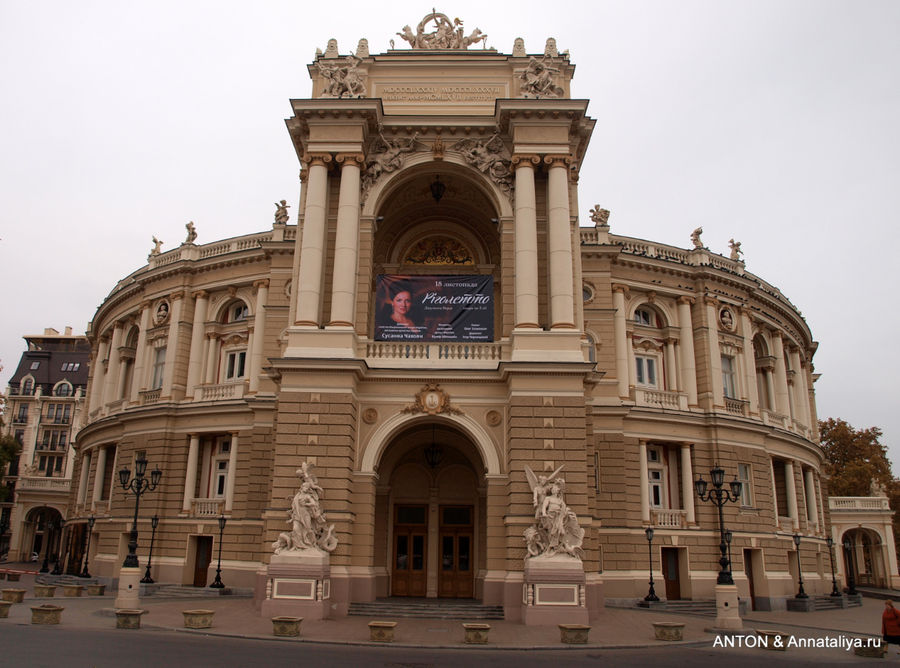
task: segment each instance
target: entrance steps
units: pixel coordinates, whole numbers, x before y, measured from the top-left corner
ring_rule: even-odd
[[[39,574],[35,576],[35,583],[38,584],[62,586],[69,585],[92,585],[101,583],[100,579],[95,577],[85,578],[69,574],[59,575],[48,574]]]
[[[666,611],[700,615],[712,616],[716,616],[716,601],[713,599],[700,599],[696,600],[673,600],[665,601],[661,607]]]
[[[851,607],[861,607],[862,604],[861,597],[855,596],[843,596],[840,598],[825,595],[813,597],[815,611],[826,610],[841,609]]]
[[[214,589],[207,587],[197,587],[185,585],[167,584],[154,584],[141,584],[141,596],[150,596],[156,599],[179,599],[206,598],[224,596],[229,596],[235,598],[252,598],[253,594],[252,589],[226,587],[222,589]]]
[[[502,606],[483,605],[472,599],[437,599],[392,597],[379,599],[373,602],[354,602],[350,604],[348,614],[352,616],[364,616],[382,619],[399,618],[443,619],[473,620],[480,619],[504,619]]]

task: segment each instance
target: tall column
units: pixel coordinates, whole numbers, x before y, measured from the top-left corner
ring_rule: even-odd
[[[295,285],[297,303],[296,324],[318,327],[323,274],[324,257],[326,238],[327,194],[327,164],[332,160],[329,154],[314,154],[308,158],[309,171],[300,256],[299,285]]]
[[[234,491],[238,453],[238,432],[232,432],[231,437],[226,485],[225,512],[232,512],[234,501]]]
[[[678,386],[677,381],[677,376],[675,360],[675,339],[667,339],[665,343],[664,353],[665,357],[665,389],[671,391],[677,391]]]
[[[749,411],[752,413],[759,413],[759,399],[756,378],[756,365],[752,339],[752,326],[750,318],[746,308],[740,308],[741,329],[743,334],[744,382],[749,402]]]
[[[534,167],[539,161],[538,156],[512,156],[515,167],[515,304],[515,328],[538,328],[538,272],[536,204]]]
[[[647,444],[642,440],[639,444],[639,464],[640,468],[639,475],[641,517],[643,524],[650,524],[650,508],[649,489]]]
[[[801,364],[800,354],[798,349],[792,347],[789,352],[791,364],[794,374],[793,382],[794,396],[794,404],[796,412],[796,419],[805,426],[809,426],[808,407],[808,392],[806,391],[804,371]]]
[[[171,305],[166,351],[165,363],[161,393],[161,397],[171,397],[175,373],[175,367],[178,360],[179,332],[184,293],[178,292],[170,295]]]
[[[709,380],[711,384],[710,388],[714,406],[724,406],[724,389],[722,373],[721,355],[718,338],[718,300],[714,298],[705,297],[708,340],[709,370]]]
[[[130,401],[136,404],[139,400],[139,393],[145,386],[147,382],[146,375],[147,341],[147,334],[150,324],[150,302],[146,301],[141,304],[141,311],[138,340],[135,353],[135,364],[134,371],[132,375],[132,384],[130,396]]]
[[[268,280],[261,280],[253,283],[257,290],[252,338],[249,365],[249,392],[254,393],[258,392],[263,359],[263,346],[265,339],[266,304],[268,299]]]
[[[122,340],[124,325],[123,321],[117,321],[114,326],[111,343],[108,353],[109,361],[104,379],[103,403],[108,404],[118,398],[117,391],[117,385],[119,380],[120,348],[122,344]]]
[[[550,313],[551,329],[564,328],[571,329],[575,327],[574,304],[574,287],[570,213],[569,207],[568,164],[571,159],[567,156],[546,156],[543,161],[549,165],[548,182],[548,238],[550,281]]]
[[[818,530],[817,504],[816,500],[815,483],[812,469],[804,469],[804,485],[806,498],[807,514],[808,528]]]
[[[362,154],[339,154],[336,159],[341,165],[340,190],[335,241],[330,325],[352,327],[355,317],[356,286],[358,266],[360,196],[360,169],[363,159]]]
[[[775,331],[772,337],[775,371],[774,386],[776,411],[780,414],[786,416],[790,416],[790,408],[789,404],[787,378],[782,337],[781,332]]]
[[[205,381],[206,385],[215,384],[217,375],[218,345],[218,335],[215,333],[207,333],[207,360],[205,374]]]
[[[186,471],[183,496],[183,512],[190,512],[196,485],[200,438],[198,434],[191,434]]]
[[[92,456],[89,451],[82,456],[82,466],[81,470],[78,490],[77,503],[79,505],[83,505],[86,500],[90,468]]]
[[[627,290],[626,286],[614,284],[613,286],[614,328],[616,363],[616,374],[618,382],[618,393],[620,397],[625,398],[629,396],[629,366],[625,308],[625,294]]]
[[[91,413],[103,404],[103,399],[106,375],[104,361],[107,357],[109,349],[109,337],[102,337],[98,346],[93,368],[94,370],[91,389],[89,407]]]
[[[203,338],[207,316],[208,302],[208,293],[202,290],[193,293],[194,301],[194,312],[191,336],[191,342],[188,367],[188,373],[186,389],[186,395],[192,398],[195,387],[199,384],[201,371],[203,362],[204,342]]]
[[[686,521],[688,525],[692,525],[696,523],[696,518],[694,500],[694,486],[692,473],[691,454],[691,446],[687,444],[681,444],[681,465],[682,487],[682,494],[684,501],[684,509],[686,512]]]
[[[691,310],[693,299],[689,297],[683,296],[678,298],[679,342],[680,358],[680,378],[690,406],[696,406],[698,402],[697,393],[696,367]]]
[[[809,384],[808,365],[801,360],[799,370],[799,383],[801,391],[801,395],[798,403],[802,404],[802,409],[805,421],[805,425],[811,429],[815,426],[816,421],[812,413],[812,408],[810,398]]]
[[[770,400],[770,410],[777,412],[776,394],[774,380],[774,362],[764,370],[764,379],[767,389],[768,396]]]
[[[101,447],[97,449],[97,463],[95,473],[94,486],[92,496],[92,502],[94,505],[102,500],[102,493],[104,481],[104,473],[106,466],[108,452],[106,447]]]
[[[793,464],[789,459],[784,462],[785,484],[789,516],[793,522],[793,526],[795,530],[799,530],[799,514]]]

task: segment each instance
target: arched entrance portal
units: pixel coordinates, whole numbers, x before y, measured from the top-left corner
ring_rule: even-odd
[[[856,528],[845,532],[841,540],[844,547],[844,557],[845,575],[851,568],[854,575],[855,584],[862,586],[889,587],[885,566],[886,561],[885,548],[881,537],[877,532],[867,528]],[[849,540],[850,551],[845,546]]]
[[[388,578],[382,595],[411,597],[474,598],[478,592],[478,570],[484,567],[485,525],[485,506],[483,476],[484,466],[475,445],[455,426],[437,421],[417,422],[398,434],[386,449],[378,468],[381,479],[388,483],[379,487],[377,495],[376,532],[376,559],[382,562]]]

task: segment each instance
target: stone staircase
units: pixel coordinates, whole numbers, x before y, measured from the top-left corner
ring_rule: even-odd
[[[471,620],[504,619],[502,606],[483,605],[472,599],[387,598],[365,603],[350,603],[348,615],[353,616],[362,616],[378,619],[409,618]]]
[[[35,577],[35,583],[39,584],[60,586],[71,585],[85,585],[83,586],[98,584],[102,583],[100,579],[95,577],[86,578],[82,578],[78,576],[68,574],[60,575],[52,575],[48,573],[42,574],[38,573]]]
[[[843,596],[840,598],[825,595],[813,597],[814,605],[814,611],[840,609],[851,607],[861,607],[862,601],[860,596]]]
[[[716,616],[716,602],[712,599],[699,599],[697,600],[676,600],[666,601],[659,607],[668,612],[673,612],[709,616]]]
[[[207,587],[198,587],[182,585],[153,583],[155,584],[142,584],[140,596],[145,597],[151,597],[155,599],[175,599],[212,598],[222,596],[227,596],[235,598],[252,598],[253,594],[252,589],[228,587],[220,589],[214,589]]]

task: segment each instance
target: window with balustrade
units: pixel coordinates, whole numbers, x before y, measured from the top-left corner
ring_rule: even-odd
[[[723,390],[725,398],[738,399],[736,391],[736,379],[735,358],[729,355],[722,355],[721,360]]]
[[[752,471],[750,463],[738,463],[737,465],[737,479],[742,483],[740,499],[740,505],[743,507],[753,507]]]

